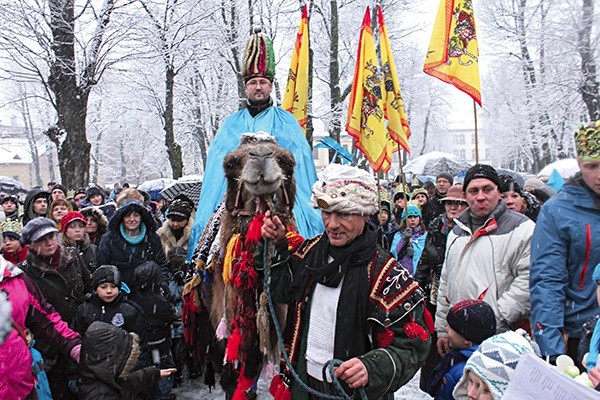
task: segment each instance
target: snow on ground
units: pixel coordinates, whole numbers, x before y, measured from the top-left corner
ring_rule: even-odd
[[[207,388],[203,383],[203,378],[201,377],[191,381],[187,381],[180,387],[172,390],[177,396],[177,400],[223,400],[225,396],[218,383],[210,394]],[[419,389],[419,372],[410,382],[395,393],[395,400],[430,400],[431,397]],[[272,397],[268,392],[268,387],[267,382],[259,381],[259,392],[258,399],[272,399]]]

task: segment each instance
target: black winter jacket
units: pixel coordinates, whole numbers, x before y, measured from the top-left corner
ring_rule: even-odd
[[[125,400],[136,399],[135,395],[140,393],[156,384],[160,377],[160,370],[153,366],[126,373],[124,377],[119,377],[127,367],[135,365],[139,356],[139,350],[134,343],[134,337],[122,329],[98,321],[93,323],[86,332],[81,350],[79,369],[80,374],[79,393],[79,400]]]
[[[107,233],[103,235],[100,243],[98,257],[98,265],[114,265],[120,270],[122,277],[122,281],[126,283],[130,288],[133,287],[135,268],[146,261],[154,261],[160,266],[162,277],[162,286],[167,287],[170,280],[170,274],[165,256],[160,239],[156,232],[155,224],[151,214],[141,203],[134,202],[119,208],[109,223],[109,229]],[[120,227],[124,217],[132,211],[137,211],[141,216],[142,222],[146,227],[146,235],[140,244],[133,246],[127,243],[120,231]]]
[[[105,303],[98,297],[96,293],[91,293],[87,295],[83,304],[79,305],[73,323],[73,329],[82,334],[86,331],[93,322],[100,321],[116,326],[128,332],[132,332],[141,333],[140,326],[140,316],[139,307],[128,300],[120,293],[117,298],[110,303]]]

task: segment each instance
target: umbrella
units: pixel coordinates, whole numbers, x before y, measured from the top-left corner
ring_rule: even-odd
[[[22,194],[26,194],[28,191],[22,183],[12,178],[4,176],[0,176],[0,193],[14,195]]]
[[[545,167],[538,173],[537,177],[543,180],[548,179],[552,174],[553,170],[555,170],[565,179],[567,179],[579,171],[579,167],[576,159],[562,159],[550,164]]]
[[[151,200],[156,201],[160,199],[160,191],[175,182],[175,180],[168,178],[160,178],[158,179],[148,180],[137,186],[137,189],[141,191],[146,192],[150,195]]]
[[[443,172],[451,173],[454,176],[460,171],[464,170],[470,167],[470,164],[465,160],[457,156],[452,154],[434,151],[429,153],[424,154],[408,162],[404,167],[404,172],[411,173],[417,175],[425,175],[436,176]]]
[[[160,192],[160,195],[167,200],[171,200],[179,194],[184,194],[197,205],[200,196],[200,192],[202,185],[202,176],[198,175],[193,176],[183,177],[173,183],[165,188]]]

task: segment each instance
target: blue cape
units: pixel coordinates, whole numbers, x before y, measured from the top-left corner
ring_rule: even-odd
[[[300,234],[306,238],[314,236],[322,232],[324,228],[319,212],[310,206],[311,187],[317,178],[311,149],[296,119],[288,112],[278,107],[271,106],[254,117],[245,108],[226,118],[212,142],[209,149],[203,179],[202,189],[188,246],[188,261],[191,259],[197,244],[208,221],[223,199],[226,191],[226,182],[222,164],[225,156],[239,146],[242,133],[263,131],[273,135],[280,146],[292,152],[296,162],[295,170],[296,188],[295,203],[293,212]]]

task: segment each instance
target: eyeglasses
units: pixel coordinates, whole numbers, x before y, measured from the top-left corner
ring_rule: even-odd
[[[272,83],[268,80],[264,79],[260,79],[258,80],[250,80],[245,84],[248,86],[270,86],[271,84]]]
[[[465,205],[466,207],[467,203],[465,201],[459,200],[445,200],[444,203],[445,204],[452,206],[457,206]]]

